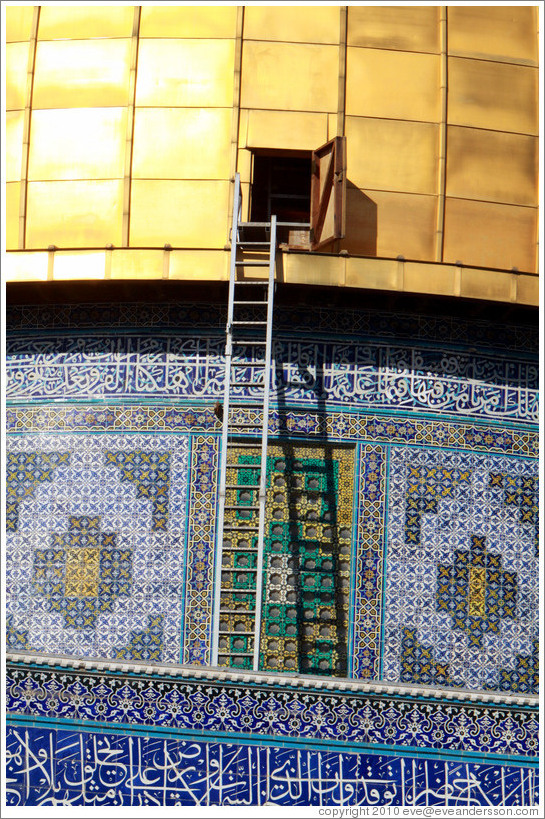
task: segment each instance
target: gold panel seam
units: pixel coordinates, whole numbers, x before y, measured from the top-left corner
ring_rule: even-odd
[[[435,259],[439,262],[443,261],[445,213],[446,170],[448,107],[448,55],[447,51],[448,35],[448,6],[442,6],[440,10],[439,31],[440,41],[440,89],[441,117],[439,129],[438,188]]]
[[[232,219],[231,209],[228,204],[232,202],[234,194],[234,184],[235,176],[238,166],[239,133],[240,129],[241,80],[242,64],[242,49],[244,25],[244,6],[237,6],[235,50],[234,57],[233,96],[231,134],[230,157],[230,171],[227,215],[226,236],[229,236],[229,232],[232,227],[231,223]]]
[[[130,216],[134,133],[136,94],[136,84],[139,47],[139,36],[141,13],[141,6],[136,6],[134,10],[133,27],[131,41],[130,66],[128,95],[127,122],[123,195],[122,240],[123,247],[128,247],[130,240]]]
[[[26,246],[26,221],[28,186],[28,178],[30,147],[30,135],[34,79],[40,11],[40,7],[36,6],[33,11],[33,18],[29,46],[29,55],[27,69],[26,103],[24,112],[22,158],[19,209],[19,228],[18,247],[23,250]]]
[[[340,13],[339,53],[339,72],[338,95],[337,123],[336,136],[345,136],[346,95],[347,46],[348,6],[340,6]]]
[[[524,208],[530,210],[538,210],[538,204],[533,205],[521,204],[503,200],[489,199],[482,199],[478,197],[457,196],[449,194],[447,198],[451,200],[473,202],[478,202],[484,204],[492,204],[503,205],[510,207]]]

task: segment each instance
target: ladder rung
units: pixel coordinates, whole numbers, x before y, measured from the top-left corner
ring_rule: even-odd
[[[218,660],[220,661],[223,659],[228,659],[236,657],[253,657],[253,653],[249,652],[241,652],[237,651],[223,652],[220,651],[218,655]],[[236,666],[229,666],[230,669],[236,670]]]
[[[228,425],[232,428],[240,428],[247,429],[262,428],[262,424],[260,422],[252,423],[236,422],[230,421]]]
[[[242,387],[240,386],[249,387],[260,387],[264,386],[263,380],[259,382],[237,381],[230,381],[230,386],[237,387]]]
[[[237,240],[236,243],[237,247],[253,246],[254,247],[260,246],[265,247],[270,247],[270,241],[255,241]]]
[[[255,589],[222,589],[222,596],[237,594],[251,594],[255,596]],[[236,613],[244,613],[244,611],[239,611]],[[228,610],[222,609],[223,612]]]
[[[247,285],[253,285],[268,286],[268,279],[253,279],[251,280],[236,280],[235,283],[236,286]]]
[[[256,552],[258,551],[257,547],[252,547],[248,546],[243,548],[238,546],[231,546],[223,545],[222,547],[223,551],[238,552],[244,553],[249,552]]]
[[[239,222],[237,226],[238,228],[243,227],[269,227],[270,229],[271,223],[269,222],[261,222],[250,221],[246,222]]]
[[[259,505],[227,505],[223,508],[233,510],[250,511],[255,510],[259,510]]]
[[[233,567],[221,566],[221,572],[227,572],[232,573],[237,572],[241,573],[248,572],[257,572],[257,567]]]
[[[224,525],[224,531],[237,531],[243,534],[244,533],[250,531],[258,531],[258,526],[254,525],[246,526],[238,526]]]
[[[267,306],[268,302],[264,300],[259,301],[241,300],[237,300],[233,301],[234,306],[235,305],[256,305]]]
[[[256,345],[265,346],[267,342],[265,341],[234,338],[232,340],[232,344],[245,345]]]
[[[254,631],[237,631],[231,630],[219,629],[219,633],[222,634],[236,635],[247,636],[252,636],[254,635]]]
[[[260,489],[260,484],[226,484],[226,489],[239,489],[256,490]]]
[[[235,260],[235,266],[243,266],[262,267],[271,265],[269,260]]]
[[[232,325],[243,326],[256,325],[263,326],[267,324],[267,322],[262,320],[258,321],[235,320],[234,319],[231,323]]]
[[[246,609],[220,609],[220,614],[244,614],[250,616],[250,617],[255,615],[255,612],[251,611],[249,611]]]

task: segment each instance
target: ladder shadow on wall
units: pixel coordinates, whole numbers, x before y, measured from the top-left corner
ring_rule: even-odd
[[[319,365],[311,388],[315,399],[308,409],[316,413],[318,421],[315,437],[310,446],[321,451],[322,460],[323,492],[318,504],[318,510],[301,515],[299,501],[304,492],[304,466],[299,467],[303,476],[297,474],[303,448],[309,446],[308,438],[301,438],[300,445],[290,432],[285,392],[290,386],[283,379],[285,361],[281,343],[275,346],[275,375],[278,415],[279,444],[286,464],[286,486],[290,541],[289,551],[296,578],[297,642],[300,673],[344,677],[348,676],[348,638],[346,602],[338,569],[341,544],[334,459],[331,444],[328,439],[326,406],[323,385],[323,368]],[[309,540],[307,549],[303,535],[312,519],[328,529],[329,538],[318,541],[318,549]],[[311,569],[308,564],[309,556],[316,553],[320,555],[326,570],[315,569],[315,591],[309,590],[304,581]],[[324,608],[329,611],[329,618],[309,617],[309,610],[321,611],[318,601],[324,601]],[[302,365],[299,373],[304,379],[306,372]],[[309,632],[319,637],[309,637]],[[313,513],[317,518],[309,517]]]

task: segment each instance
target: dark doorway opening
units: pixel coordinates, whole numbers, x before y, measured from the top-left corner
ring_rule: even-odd
[[[277,221],[295,223],[293,226],[278,229],[278,240],[291,244],[308,244],[309,238],[311,180],[311,151],[307,152],[282,152],[254,153],[250,211],[250,220],[260,222],[270,221],[271,215],[276,215]],[[301,229],[297,229],[295,224],[301,224]]]

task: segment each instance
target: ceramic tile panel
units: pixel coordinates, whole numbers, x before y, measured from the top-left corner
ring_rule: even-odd
[[[185,592],[189,436],[103,434],[95,435],[31,434],[10,439],[7,456],[7,531],[6,604],[9,617],[8,644],[12,647],[25,647],[82,656],[180,661],[181,626]]]
[[[526,806],[537,805],[537,771],[519,765],[455,760],[436,760],[414,756],[345,752],[333,750],[203,741],[201,737],[171,738],[113,733],[88,733],[76,728],[52,728],[33,725],[9,725],[7,733],[7,768],[6,791],[8,806],[136,806],[140,807],[181,806],[350,806],[400,806],[408,807],[443,806]]]
[[[537,467],[531,460],[393,447],[390,454],[383,672],[384,679],[488,689],[498,688],[537,693],[538,582],[537,531],[538,490]]]

